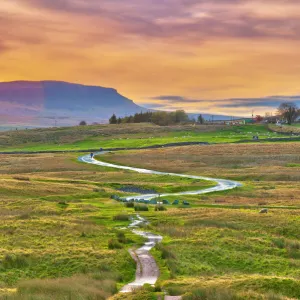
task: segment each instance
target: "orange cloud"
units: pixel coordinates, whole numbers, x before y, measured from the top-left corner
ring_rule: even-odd
[[[188,110],[227,113],[241,112],[243,108],[223,105],[213,100],[265,96],[283,94],[290,95],[299,94],[300,67],[298,67],[300,39],[300,2],[291,0],[283,1],[217,0],[212,1],[180,0],[114,0],[92,1],[74,0],[10,0],[0,6],[0,81],[25,79],[30,80],[52,79],[114,87],[128,97],[142,104],[149,103],[149,98],[159,95],[181,95],[184,99],[179,103],[170,103],[168,108],[183,107]],[[183,100],[185,99],[207,99],[201,105]],[[266,110],[266,106],[255,106],[259,112]],[[158,99],[152,102],[158,105],[165,105]]]

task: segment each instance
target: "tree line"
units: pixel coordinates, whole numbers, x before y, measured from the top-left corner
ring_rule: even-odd
[[[153,123],[157,125],[164,126],[171,125],[188,122],[191,121],[189,118],[188,114],[183,110],[178,110],[174,112],[156,111],[158,112],[142,112],[132,115],[121,118],[122,117],[117,117],[114,113],[109,120],[110,125],[111,124],[134,123],[143,123],[148,122]],[[201,115],[201,117],[202,118],[204,123],[204,120]]]

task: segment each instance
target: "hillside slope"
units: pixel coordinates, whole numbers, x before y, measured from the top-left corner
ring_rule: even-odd
[[[132,101],[121,95],[114,89],[95,86],[89,86],[64,82],[54,81],[42,81],[38,82],[22,81],[16,81],[14,82],[0,83],[0,102],[1,110],[0,117],[3,124],[13,124],[42,125],[47,126],[52,125],[56,122],[62,125],[72,125],[77,124],[79,120],[84,119],[90,122],[99,122],[107,120],[113,113],[122,116],[148,110],[139,106]]]

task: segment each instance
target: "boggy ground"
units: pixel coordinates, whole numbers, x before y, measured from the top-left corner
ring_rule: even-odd
[[[193,206],[186,209],[169,207],[168,211],[155,214],[149,212],[144,214],[151,222],[151,229],[164,236],[163,243],[152,252],[159,262],[162,271],[160,282],[172,295],[184,295],[184,299],[300,299],[300,230],[300,191],[299,178],[300,144],[235,145],[224,145],[198,146],[150,150],[121,152],[107,155],[105,160],[123,164],[158,170],[201,175],[238,180],[243,183],[244,187],[231,191],[202,196],[185,196]],[[269,214],[260,214],[259,210],[264,207],[269,207]]]

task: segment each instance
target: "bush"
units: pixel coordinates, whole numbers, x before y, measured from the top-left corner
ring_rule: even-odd
[[[167,209],[165,206],[161,205],[156,205],[155,207],[155,211],[166,211]]]
[[[123,247],[121,243],[119,243],[119,241],[115,239],[110,239],[108,242],[108,248],[111,249],[122,249]]]
[[[174,260],[176,260],[176,256],[165,246],[164,246],[160,243],[156,245],[156,249],[161,252],[161,256],[163,260],[164,259],[170,258]]]
[[[120,214],[113,217],[114,222],[115,221],[127,221],[129,220],[129,216],[124,214]]]
[[[120,231],[116,233],[117,238],[119,243],[126,243],[127,241],[126,236],[125,238],[125,233]]]
[[[134,208],[134,202],[127,202],[123,205],[125,205],[125,207],[130,208]]]
[[[26,267],[30,264],[30,261],[28,256],[23,255],[7,254],[4,258],[1,263],[4,269],[11,269],[16,268],[20,269]]]
[[[149,211],[149,209],[147,205],[143,204],[136,204],[134,207],[135,211]]]

